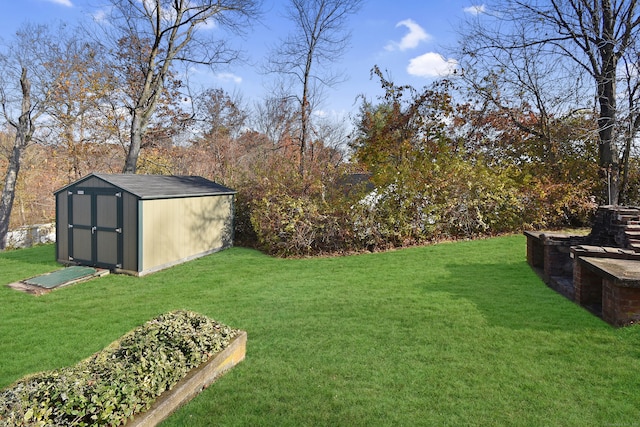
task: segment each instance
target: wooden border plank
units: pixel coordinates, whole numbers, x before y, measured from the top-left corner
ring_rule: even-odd
[[[126,426],[143,427],[154,427],[167,418],[180,407],[187,403],[221,376],[245,358],[247,335],[246,331],[240,331],[239,335],[233,338],[227,347],[209,360],[191,371],[171,389],[161,394],[148,411],[136,415],[126,423]]]

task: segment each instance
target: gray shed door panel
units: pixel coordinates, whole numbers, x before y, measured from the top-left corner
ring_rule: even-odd
[[[98,228],[105,228],[114,229],[118,228],[118,201],[116,195],[97,195],[97,219],[96,224]]]
[[[93,260],[92,235],[90,229],[86,229],[76,226],[71,231],[72,236],[71,241],[71,247],[73,248],[71,254],[72,259],[81,262],[90,262]]]
[[[111,268],[120,268],[122,264],[122,193],[114,189],[96,188],[86,188],[84,189],[74,189],[69,192],[69,259],[80,264]]]
[[[98,241],[96,258],[99,264],[110,266],[114,266],[121,267],[121,262],[119,261],[118,238],[118,233],[111,231],[97,231],[96,233],[97,243]]]
[[[73,224],[80,226],[92,226],[91,217],[91,199],[92,199],[91,195],[83,194],[74,194],[70,196],[72,200],[72,205],[71,214],[73,218]]]

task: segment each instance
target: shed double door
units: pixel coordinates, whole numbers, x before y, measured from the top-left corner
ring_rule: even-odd
[[[122,193],[118,191],[102,189],[77,189],[69,194],[69,259],[78,264],[109,268],[122,268]]]

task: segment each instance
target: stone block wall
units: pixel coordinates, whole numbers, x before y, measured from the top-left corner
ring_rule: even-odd
[[[640,208],[634,207],[612,206],[600,206],[596,212],[591,232],[588,237],[588,244],[598,246],[603,246],[625,248],[630,246],[626,234],[628,223],[640,220]]]
[[[25,248],[40,244],[53,243],[56,239],[56,232],[55,223],[48,224],[41,224],[21,227],[11,231],[7,235],[7,242],[6,247],[9,249]]]

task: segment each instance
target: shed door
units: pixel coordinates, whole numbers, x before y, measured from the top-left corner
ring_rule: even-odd
[[[69,246],[70,260],[80,264],[111,268],[122,268],[122,194],[118,191],[99,189],[79,189],[69,193]]]

